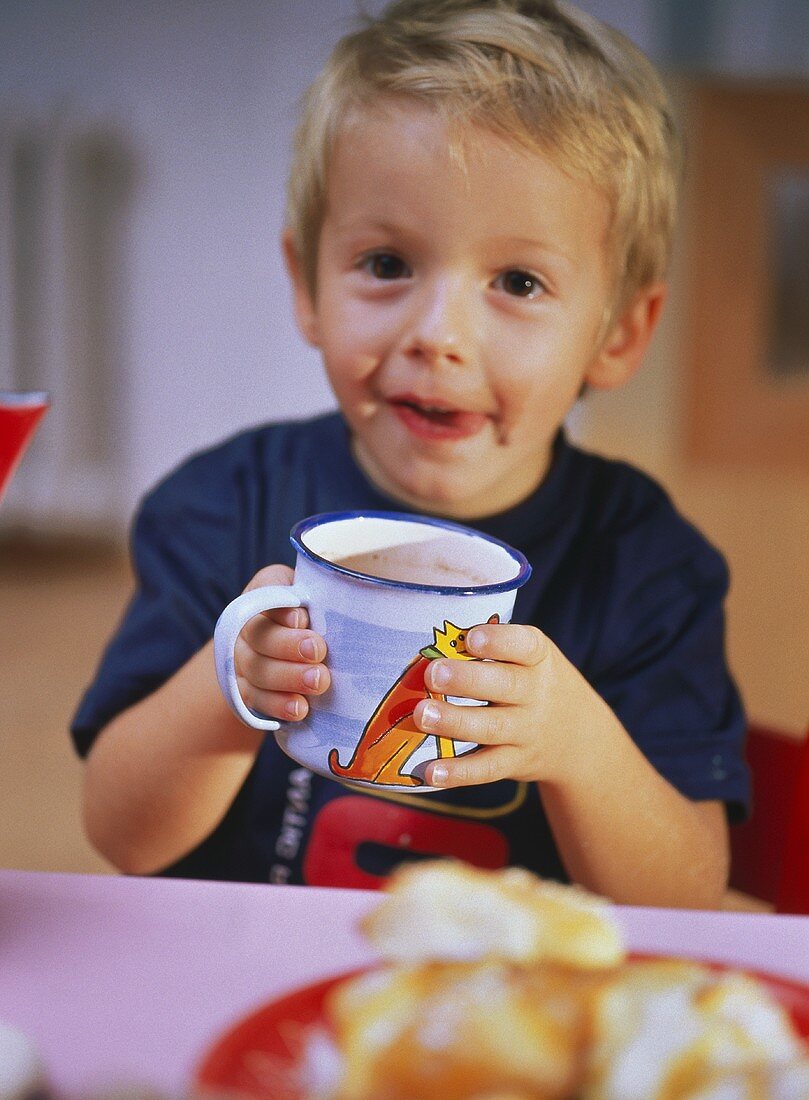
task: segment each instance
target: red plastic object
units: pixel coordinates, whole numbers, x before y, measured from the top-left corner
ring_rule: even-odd
[[[750,726],[746,744],[746,756],[752,773],[753,805],[751,817],[746,822],[731,829],[731,887],[771,903],[779,913],[809,914],[809,735],[801,740],[761,726]]]
[[[0,391],[0,500],[40,421],[49,407],[49,397],[43,392],[13,393]]]
[[[786,836],[780,886],[776,900],[776,908],[778,912],[796,914],[809,914],[809,730],[802,744],[802,752],[798,767],[792,801],[792,808]]]

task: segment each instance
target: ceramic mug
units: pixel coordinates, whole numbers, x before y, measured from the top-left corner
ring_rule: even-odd
[[[298,556],[293,585],[267,586],[248,591],[229,603],[220,617],[214,633],[216,673],[223,693],[234,712],[249,726],[274,732],[282,751],[311,771],[354,785],[416,792],[433,790],[423,780],[428,761],[472,751],[478,746],[424,733],[416,727],[412,715],[418,701],[431,695],[424,683],[424,670],[434,658],[475,659],[464,650],[465,633],[476,624],[510,621],[517,589],[527,581],[532,569],[522,554],[502,542],[465,527],[439,519],[392,512],[333,512],[314,516],[297,523],[289,536]],[[239,692],[234,665],[234,646],[246,622],[264,610],[306,606],[311,628],[327,640],[331,685],[323,695],[309,698],[310,712],[299,722],[283,724],[248,709]],[[459,705],[486,705],[477,700],[448,698]]]

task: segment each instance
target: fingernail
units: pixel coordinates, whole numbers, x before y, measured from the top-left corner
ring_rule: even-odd
[[[423,708],[421,715],[421,720],[420,725],[424,728],[430,729],[435,728],[439,724],[441,717],[441,713],[439,708],[434,702],[427,702]]]
[[[292,628],[301,628],[304,624],[303,614],[301,610],[297,609],[290,609],[287,618],[287,625]]]
[[[433,662],[430,669],[430,676],[431,682],[434,687],[439,687],[443,686],[449,681],[450,675],[450,670],[446,664],[441,662]]]
[[[315,642],[313,638],[307,636],[300,641],[299,646],[299,652],[302,657],[307,660],[316,660],[317,656],[317,651]]]
[[[485,647],[486,637],[483,631],[474,629],[467,634],[467,646],[473,650]]]
[[[298,699],[294,699],[287,702],[285,709],[290,718],[296,719],[302,717],[304,712],[302,701]]]
[[[438,763],[433,766],[432,775],[432,785],[437,786],[441,786],[447,783],[449,775],[448,769],[446,765]]]
[[[316,667],[307,669],[303,674],[303,680],[306,686],[316,690],[319,686],[321,673],[320,668]]]

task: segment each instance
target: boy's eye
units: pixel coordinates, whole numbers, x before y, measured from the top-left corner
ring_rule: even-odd
[[[388,253],[376,253],[365,258],[362,265],[373,277],[382,280],[393,280],[406,277],[409,273],[407,266],[398,256]]]
[[[514,269],[502,273],[495,281],[495,286],[503,290],[510,295],[527,299],[534,299],[543,292],[544,288],[537,277],[525,271]]]

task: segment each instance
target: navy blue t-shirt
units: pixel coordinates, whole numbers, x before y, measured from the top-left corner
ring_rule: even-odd
[[[514,621],[535,624],[551,638],[607,702],[654,767],[690,799],[724,799],[732,821],[744,816],[749,798],[748,776],[741,752],[746,721],[725,661],[723,603],[729,579],[723,558],[676,512],[664,491],[638,469],[575,449],[559,434],[548,475],[533,495],[507,512],[469,524],[520,549],[532,563],[532,579],[517,593]],[[323,511],[402,508],[371,485],[352,458],[346,425],[338,414],[311,420],[262,426],[188,460],[145,499],[133,527],[132,552],[138,588],[73,721],[72,732],[78,752],[86,755],[96,735],[115,715],[155,690],[211,638],[218,615],[264,565],[295,562],[288,532],[299,519]],[[448,855],[489,867],[516,864],[561,881],[568,880],[543,811],[537,784],[511,781],[424,794],[365,792],[316,775],[287,758],[268,734],[249,775],[222,822],[207,839],[165,873],[186,877],[373,887],[402,860]]]

